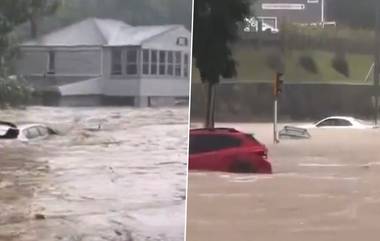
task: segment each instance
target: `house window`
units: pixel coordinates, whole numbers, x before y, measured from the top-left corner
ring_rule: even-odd
[[[137,49],[128,49],[126,52],[126,71],[127,75],[137,75],[138,73],[138,53]]]
[[[114,75],[121,75],[122,73],[122,49],[120,48],[113,48],[111,51],[111,74]]]
[[[156,50],[152,50],[151,53],[151,75],[156,75],[157,73],[158,56],[158,51]]]
[[[182,46],[188,46],[188,38],[184,37],[178,37],[177,40],[177,45]]]
[[[146,49],[144,49],[142,53],[143,53],[142,56],[143,62],[142,60],[143,64],[143,74],[145,75],[149,75],[150,71],[149,66],[150,68],[150,51]]]
[[[174,52],[170,51],[168,51],[168,56],[167,71],[167,75],[172,76],[174,75]]]
[[[175,53],[175,76],[181,76],[181,52],[177,51]]]
[[[184,76],[187,77],[188,77],[189,73],[189,56],[188,54],[184,54]]]
[[[166,51],[159,51],[159,75],[165,75],[166,73]]]
[[[54,74],[55,72],[55,52],[53,51],[49,51],[48,56],[48,74]]]

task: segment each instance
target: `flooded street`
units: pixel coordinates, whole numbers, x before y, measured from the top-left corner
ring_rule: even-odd
[[[15,141],[0,141],[0,240],[35,241],[49,241],[53,240],[82,241],[108,240],[119,241],[145,240],[154,241],[173,241],[184,240],[185,210],[188,112],[188,108],[145,109],[123,108],[65,108],[33,107],[26,110],[1,110],[1,119],[7,121],[26,121],[47,123],[58,130],[60,134],[49,139],[26,144]]]
[[[380,130],[311,130],[312,140],[284,140],[278,145],[272,145],[272,126],[268,124],[224,124],[220,126],[233,126],[241,130],[256,134],[257,138],[267,145],[275,174],[271,175],[241,175],[237,174],[192,172],[189,175],[189,188],[187,234],[187,241],[227,241],[231,240],[242,241],[250,240],[271,241],[330,241],[337,240],[354,241],[358,240],[375,241],[380,234],[380,225],[377,220],[380,215],[380,150],[379,146]]]

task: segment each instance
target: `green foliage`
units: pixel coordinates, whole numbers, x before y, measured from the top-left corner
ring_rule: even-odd
[[[368,84],[372,81],[373,77],[369,77],[369,82],[363,82],[365,79],[373,63],[373,54],[359,54],[347,52],[345,58],[347,61],[349,72],[349,78],[332,67],[332,59],[336,58],[336,53],[331,51],[311,50],[293,50],[292,52],[284,56],[282,60],[284,64],[284,79],[288,82],[315,83],[357,83]],[[241,81],[262,82],[272,82],[274,73],[277,69],[270,67],[267,60],[271,54],[275,51],[269,47],[256,48],[248,45],[233,48],[234,57],[239,64],[237,67],[238,76],[236,78]],[[302,56],[309,56],[313,59],[318,70],[316,74],[306,70],[300,65],[299,61]],[[201,82],[199,71],[194,66],[192,76],[192,82]],[[273,54],[274,61],[278,61]]]
[[[43,17],[55,13],[60,5],[61,0],[25,0],[25,3],[27,7],[26,13],[28,20],[30,24],[30,35],[32,38],[36,38],[39,30],[39,20]]]
[[[15,77],[11,78],[7,76],[12,73],[12,62],[17,53],[17,45],[16,47],[17,40],[13,32],[14,28],[20,24],[28,21],[30,12],[32,8],[38,6],[34,5],[38,1],[26,0],[1,0],[0,3],[0,107],[3,108],[9,106],[13,107],[18,106],[25,105],[30,99],[31,90],[27,86],[26,82],[22,79]]]
[[[28,87],[26,83],[23,79],[16,77],[0,77],[0,107],[2,108],[10,106],[12,107],[16,107],[25,105],[30,101],[32,90]]]
[[[280,53],[277,49],[269,49],[266,58],[266,63],[269,68],[275,72],[283,72],[284,70],[284,61]]]
[[[331,64],[332,66],[335,70],[343,75],[348,78],[350,75],[350,71],[349,66],[345,57],[340,55],[337,55],[332,59]]]
[[[369,53],[373,51],[375,34],[374,31],[366,29],[355,29],[344,27],[328,27],[324,28],[308,26],[285,25],[285,30],[281,34],[286,36],[282,38],[286,40],[285,45],[287,49],[321,49],[328,50],[335,49],[338,43],[340,48],[344,47],[348,51],[362,53]]]
[[[66,0],[57,13],[58,22],[62,24],[70,24],[78,21],[84,18],[93,17],[118,19],[133,25],[171,24],[180,24],[185,26],[190,29],[191,27],[192,0],[112,0]]]
[[[307,55],[304,55],[299,58],[299,65],[304,69],[309,72],[313,74],[317,74],[319,71],[315,61],[311,56]]]
[[[199,70],[202,81],[210,83],[218,83],[220,77],[231,77],[236,75],[236,64],[231,51],[230,46],[238,38],[238,23],[242,23],[244,19],[249,13],[249,2],[245,0],[194,0],[194,6],[193,55],[196,62],[196,66]]]

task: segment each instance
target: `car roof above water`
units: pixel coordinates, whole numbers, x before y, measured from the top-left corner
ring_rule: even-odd
[[[17,127],[21,129],[26,128],[38,126],[45,126],[44,124],[36,123],[20,123],[16,125],[18,126]]]
[[[24,129],[32,127],[45,126],[44,124],[28,122],[17,122],[19,123],[2,122],[0,120],[0,133],[9,130],[11,128]]]
[[[329,116],[322,119],[331,119],[329,118],[339,119],[354,120],[355,120],[357,119],[351,116]]]
[[[225,133],[241,133],[241,132],[233,128],[200,128],[196,129],[191,129],[190,132],[193,133],[212,133],[216,134]]]

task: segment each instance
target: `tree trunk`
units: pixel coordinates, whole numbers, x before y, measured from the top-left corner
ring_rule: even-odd
[[[214,83],[207,83],[207,94],[206,113],[205,128],[214,128],[215,124],[215,87],[216,87]]]
[[[31,38],[35,39],[36,38],[38,37],[38,28],[37,17],[33,15],[30,18],[30,30]]]

